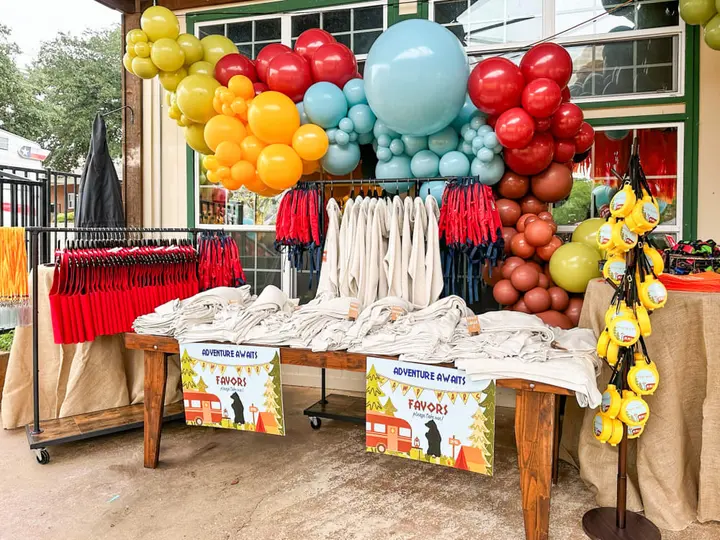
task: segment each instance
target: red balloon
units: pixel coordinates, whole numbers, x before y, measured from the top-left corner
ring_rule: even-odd
[[[536,133],[548,131],[551,127],[552,122],[552,118],[548,117],[549,118],[535,118],[535,131]]]
[[[521,215],[521,209],[519,204],[515,201],[507,199],[498,199],[496,202],[496,206],[503,226],[508,227],[514,226]]]
[[[502,227],[502,235],[504,243],[504,251],[507,255],[511,253],[511,239],[519,232],[515,228],[511,227]]]
[[[502,113],[499,117],[496,124],[495,131],[497,138],[503,147],[517,149],[523,148],[529,144],[534,134],[534,122],[531,116],[520,107],[514,107]]]
[[[557,83],[551,79],[541,78],[529,82],[523,90],[521,98],[522,106],[527,113],[536,118],[546,118],[554,114],[560,105],[562,100],[562,95],[561,90]]]
[[[549,166],[553,159],[554,147],[554,141],[552,136],[548,133],[536,133],[531,141],[526,147],[519,149],[505,149],[504,156],[506,165],[517,174],[529,176],[537,174]]]
[[[269,62],[277,55],[288,52],[293,52],[290,48],[285,45],[278,43],[275,43],[264,46],[258,54],[255,62],[258,78],[262,82],[267,83],[267,70]]]
[[[358,71],[356,71],[353,75],[352,79],[361,79],[363,78],[362,74]]]
[[[335,42],[323,45],[317,49],[310,64],[312,75],[314,82],[326,81],[334,84],[342,89],[347,82],[352,79],[357,71],[357,63],[354,55],[348,47],[340,43]]]
[[[584,116],[582,111],[577,105],[570,103],[563,103],[552,117],[552,121],[551,132],[554,137],[562,139],[572,139],[578,132],[583,122]]]
[[[504,279],[497,282],[493,288],[493,297],[499,304],[506,305],[511,305],[518,301],[520,294],[513,286],[509,279]]]
[[[328,43],[335,43],[336,41],[335,37],[328,32],[318,28],[314,28],[302,32],[296,41],[294,51],[310,63],[314,54],[319,48]]]
[[[573,180],[572,174],[563,164],[557,163],[552,163],[549,167],[531,179],[532,193],[541,201],[548,203],[555,203],[563,200],[567,198],[572,190]]]
[[[595,131],[587,122],[583,122],[578,132],[574,138],[574,150],[577,155],[585,152],[590,149],[594,141]]]
[[[583,299],[575,297],[574,298],[570,298],[568,306],[564,311],[564,314],[570,319],[574,326],[578,326],[583,304]]]
[[[564,163],[571,161],[576,152],[575,145],[575,141],[572,139],[555,139],[554,154],[553,161],[560,163]]]
[[[547,310],[536,314],[546,325],[558,327],[562,329],[569,329],[574,327],[573,323],[569,317],[563,313],[553,310]]]
[[[269,90],[268,86],[265,83],[261,82],[252,83],[255,90],[255,94],[256,96],[265,91]]]
[[[516,174],[511,171],[506,171],[497,186],[497,190],[502,197],[510,199],[519,199],[526,195],[529,189],[530,182],[528,177]]]
[[[229,80],[236,75],[243,75],[247,77],[253,82],[258,81],[255,65],[251,59],[239,53],[231,53],[224,56],[216,63],[215,70],[215,77],[222,86],[228,86]]]
[[[496,125],[498,119],[498,115],[489,115],[486,121],[488,125],[494,129]]]
[[[525,55],[520,63],[520,68],[524,77],[527,82],[542,78],[547,78],[555,81],[560,88],[565,88],[570,80],[573,69],[572,59],[567,50],[563,47],[554,43],[542,43],[531,48]]]
[[[306,91],[313,83],[308,62],[297,53],[289,52],[291,53],[282,53],[276,56],[269,62],[267,70],[267,84],[270,89],[286,95],[296,103],[302,100]]]
[[[471,72],[468,82],[468,93],[473,103],[482,111],[491,115],[498,115],[513,107],[520,105],[522,91],[525,85],[525,81],[519,68],[508,59],[497,57],[492,57],[479,62]]]
[[[571,93],[569,87],[567,87],[567,86],[563,88],[561,92],[562,96],[562,101],[563,103],[572,101],[571,100]]]

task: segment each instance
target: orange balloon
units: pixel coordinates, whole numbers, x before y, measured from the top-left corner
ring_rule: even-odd
[[[241,75],[236,75],[231,77],[228,83],[228,87],[235,97],[245,100],[251,99],[255,96],[255,92],[252,81],[248,77]]]
[[[254,179],[256,175],[255,167],[247,161],[241,160],[234,164],[231,169],[231,175],[233,182],[237,187],[232,188],[232,190],[239,189],[241,186]]]
[[[266,145],[256,137],[253,135],[249,135],[244,138],[240,145],[245,160],[249,161],[251,164],[256,165],[258,157]]]
[[[224,183],[226,180],[230,179],[231,175],[230,168],[225,166],[221,166],[215,171],[216,175],[216,176],[219,180],[219,181]]]
[[[218,144],[216,149],[215,156],[219,164],[228,168],[233,166],[236,163],[241,160],[243,155],[240,147],[237,143],[229,141],[223,141]]]
[[[275,91],[268,91],[260,94],[248,105],[248,120],[253,132],[259,139],[268,144],[278,144],[289,145],[292,141],[293,134],[300,128],[300,118],[298,110],[292,100],[287,96]]]
[[[220,180],[217,176],[215,170],[208,170],[206,174],[206,179],[213,184],[217,184]]]
[[[203,158],[202,163],[203,167],[207,170],[215,170],[219,165],[217,158],[213,155],[208,155]]]
[[[253,178],[245,183],[245,187],[249,190],[254,193],[259,194],[264,191],[267,187],[260,179],[256,172]]]
[[[320,164],[318,160],[309,161],[303,160],[303,175],[311,174],[319,170]]]
[[[302,159],[311,161],[318,160],[324,156],[327,151],[329,144],[328,137],[323,129],[319,126],[312,124],[305,124],[295,131],[292,138],[292,147]]]
[[[273,197],[283,193],[284,190],[276,190],[271,188],[267,186],[262,190],[257,192],[258,195],[266,197]]]
[[[274,189],[279,190],[287,189],[293,186],[298,182],[302,175],[303,167],[301,158],[297,154],[290,146],[283,144],[272,144],[263,149],[258,157],[257,164],[258,175],[264,184]]]
[[[246,131],[244,126],[241,121],[233,117],[222,115],[217,115],[210,119],[205,126],[204,131],[204,135],[205,141],[208,146],[214,152],[219,144],[224,141],[228,141],[233,142],[239,145],[246,136]]]
[[[232,110],[235,115],[239,118],[245,122],[247,121],[247,104],[245,100],[241,98],[235,98],[231,105]]]
[[[216,95],[213,98],[213,108],[216,112],[218,114],[222,114],[223,108],[223,103],[221,99]]]

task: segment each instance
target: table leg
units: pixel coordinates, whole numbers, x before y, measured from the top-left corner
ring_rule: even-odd
[[[550,493],[552,480],[554,431],[556,402],[554,394],[520,390],[516,393],[516,410],[515,425],[525,530],[527,540],[547,540],[549,532]]]
[[[156,468],[158,463],[163,416],[167,370],[167,361],[164,353],[155,351],[145,351],[144,360],[144,468]]]

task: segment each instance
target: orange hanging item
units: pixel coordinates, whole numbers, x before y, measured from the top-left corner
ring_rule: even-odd
[[[28,292],[27,257],[24,228],[14,228],[2,227],[0,231],[0,329],[6,329],[30,324],[30,314]]]

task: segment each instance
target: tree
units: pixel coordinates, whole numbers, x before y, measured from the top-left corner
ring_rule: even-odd
[[[384,410],[384,414],[394,417],[394,413],[397,412],[397,409],[392,402],[390,397],[389,396],[386,402],[385,401]]]
[[[201,376],[199,380],[197,383],[197,390],[200,392],[206,392],[208,386],[203,380]]]
[[[482,452],[489,471],[492,471],[492,449],[494,438],[495,406],[495,402],[494,398],[495,390],[493,383],[487,388],[483,399],[480,403],[477,410],[473,416],[473,423],[470,427],[471,433],[468,439],[473,447],[480,449]]]
[[[187,390],[197,390],[198,386],[194,379],[198,375],[194,370],[192,363],[193,361],[185,349],[181,358],[181,373],[183,388]]]
[[[275,416],[279,423],[278,409],[280,408],[275,390],[274,378],[268,374],[264,389],[264,405],[265,411],[270,413]]]
[[[379,412],[383,411],[383,407],[380,401],[380,397],[385,397],[385,395],[381,389],[380,386],[381,377],[377,375],[374,364],[373,363],[369,372],[366,377],[367,384],[366,385],[366,411],[375,411]]]
[[[276,353],[271,362],[272,367],[269,373],[269,381],[271,378],[274,390],[274,401],[276,408],[274,412],[278,425],[279,432],[282,436],[284,433],[284,425],[282,420],[283,416],[282,393],[282,385],[280,375],[280,359],[278,354]]]

